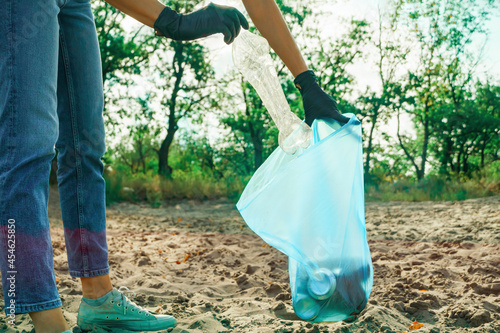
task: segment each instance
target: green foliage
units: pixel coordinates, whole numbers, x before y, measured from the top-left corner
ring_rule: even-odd
[[[499,129],[498,96],[495,86],[478,80],[473,72],[481,55],[471,42],[486,34],[485,24],[495,9],[494,1],[419,1],[395,0],[387,18],[382,16],[376,44],[379,52],[379,67],[383,90],[381,95],[362,97],[359,101],[365,121],[370,122],[370,130],[365,136],[366,148],[365,177],[369,182],[376,181],[371,167],[370,154],[380,153],[381,146],[373,146],[372,139],[378,115],[397,117],[397,141],[387,138],[389,142],[393,141],[400,148],[396,153],[406,157],[402,163],[412,166],[416,180],[423,180],[425,175],[437,169],[439,174],[447,176],[464,173],[469,177],[473,171],[498,158],[498,133]],[[409,135],[400,131],[400,117],[403,113],[409,115],[413,122],[416,135]],[[418,45],[415,53],[405,45]],[[405,70],[403,75],[394,75],[399,71]],[[403,46],[398,49],[396,42]]]
[[[254,165],[253,169],[256,170],[264,161],[269,154],[277,145],[277,139],[278,133],[267,110],[264,106],[259,96],[253,87],[248,82],[242,82],[241,88],[243,97],[244,109],[238,110],[232,114],[224,116],[220,119],[222,125],[231,130],[232,136],[228,139],[233,139],[237,142],[243,142],[252,146],[254,158]]]
[[[174,144],[171,149],[170,163],[176,171],[171,178],[165,178],[157,175],[157,159],[155,154],[144,155],[146,168],[138,167],[142,165],[139,161],[139,155],[134,147],[120,146],[119,150],[108,150],[105,157],[105,161],[108,166],[105,173],[107,197],[107,203],[125,200],[135,202],[145,201],[156,207],[166,200],[177,199],[213,199],[223,197],[236,200],[239,196],[249,179],[245,170],[241,173],[237,173],[227,161],[233,160],[226,158],[227,151],[216,151],[205,138],[197,139],[185,135],[180,138],[181,143]],[[130,167],[135,160],[136,167]]]
[[[158,39],[153,35],[149,35],[142,33],[145,26],[142,27],[132,35],[127,34],[122,24],[125,15],[117,9],[102,0],[92,2],[92,6],[100,50],[105,101],[104,113],[106,125],[114,130],[108,132],[111,137],[115,136],[120,124],[120,120],[127,115],[127,107],[119,107],[118,104],[124,104],[130,97],[117,92],[122,88],[129,89],[135,85],[135,78],[143,74],[143,69],[149,64],[150,56],[158,47]]]
[[[171,179],[167,179],[151,172],[147,174],[137,174],[126,177],[117,171],[105,172],[106,188],[106,202],[108,205],[113,202],[125,201],[136,202],[147,202],[153,207],[158,207],[164,202],[169,200],[188,199],[207,200],[221,198],[228,198],[236,201],[243,190],[246,183],[245,178],[232,175],[219,179],[200,173],[179,171],[175,173]]]
[[[353,19],[346,21],[346,33],[336,40],[322,37],[324,23],[306,1],[289,2],[276,0],[294,36],[303,36],[304,45],[299,45],[310,68],[314,70],[323,89],[338,101],[340,111],[354,113],[362,120],[365,161],[366,199],[371,200],[459,200],[500,193],[500,87],[495,78],[480,80],[474,71],[480,55],[472,41],[486,35],[485,24],[495,9],[495,2],[486,0],[438,1],[391,0],[390,11],[381,14],[378,27]],[[216,80],[208,50],[198,41],[182,42],[159,38],[139,32],[129,35],[120,23],[124,15],[103,1],[97,1],[93,5],[101,51],[106,100],[106,115],[108,136],[121,138],[109,146],[105,158],[106,204],[122,200],[145,201],[155,208],[168,200],[188,198],[204,200],[225,197],[236,201],[253,173],[278,145],[278,131],[255,89],[233,71]],[[381,90],[361,90],[349,68],[357,60],[372,60],[379,71]],[[300,94],[293,83],[293,78],[279,58],[271,52],[283,90],[292,111],[303,119],[304,113]],[[192,129],[204,125],[207,113],[215,114],[219,123],[214,125],[220,137],[215,143]],[[199,2],[171,0],[165,3],[180,12],[189,13]],[[403,115],[411,120],[411,132],[405,132],[401,126]],[[397,135],[389,135],[383,125],[394,124]],[[259,34],[254,26],[250,31]]]
[[[393,183],[383,183],[377,187],[371,186],[367,188],[366,200],[371,201],[457,201],[494,195],[500,195],[500,188],[498,178],[496,182],[489,182],[485,180],[476,178],[467,180],[455,179],[451,180],[442,176],[430,175],[425,178],[415,183],[413,180],[409,179],[400,180]]]
[[[103,81],[107,81],[113,83],[121,82],[123,73],[136,74],[141,74],[141,68],[139,65],[149,59],[150,52],[155,50],[156,45],[155,40],[151,37],[140,36],[139,31],[130,37],[126,35],[121,23],[125,16],[122,12],[110,5],[104,1],[97,1],[93,3],[93,10],[98,39],[100,46],[100,52],[102,65]]]

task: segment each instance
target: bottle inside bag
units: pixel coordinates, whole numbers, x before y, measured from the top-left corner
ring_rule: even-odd
[[[291,283],[292,293],[297,295],[292,301],[295,313],[302,319],[314,322],[335,321],[344,320],[356,317],[364,308],[368,298],[366,294],[367,285],[370,283],[370,266],[361,264],[356,268],[349,266],[332,270],[324,268],[321,269],[325,275],[323,276],[318,285],[316,280],[308,275],[303,265],[289,257],[289,271],[291,278]]]

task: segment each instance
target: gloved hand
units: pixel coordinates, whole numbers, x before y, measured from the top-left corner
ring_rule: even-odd
[[[305,121],[310,127],[315,119],[320,118],[332,118],[338,121],[342,124],[346,123],[350,120],[338,112],[336,101],[322,90],[317,82],[317,78],[312,70],[307,70],[297,76],[294,80],[294,84],[299,90],[302,96],[304,109],[305,109]]]
[[[226,6],[211,3],[201,9],[188,14],[179,14],[168,6],[164,8],[154,23],[155,35],[168,37],[174,40],[192,40],[208,36],[217,33],[224,33],[224,40],[226,44],[231,44],[238,35],[241,28],[248,29],[249,25],[243,14],[234,7]]]

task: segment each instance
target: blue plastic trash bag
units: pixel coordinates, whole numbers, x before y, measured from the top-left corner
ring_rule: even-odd
[[[312,126],[313,138],[309,147],[294,154],[285,153],[279,146],[255,173],[242,194],[237,207],[248,226],[266,242],[289,256],[289,272],[293,306],[296,313],[302,319],[314,322],[337,321],[353,318],[363,310],[368,300],[373,284],[373,269],[365,230],[362,142],[361,126],[354,114],[345,113],[351,120],[343,126],[331,119],[315,120]]]

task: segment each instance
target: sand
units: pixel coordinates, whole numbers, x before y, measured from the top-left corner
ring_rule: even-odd
[[[417,332],[500,332],[500,196],[459,202],[383,203],[366,203],[366,224],[374,268],[374,286],[369,303],[357,320],[351,323],[312,324],[299,319],[293,312],[287,269],[287,257],[266,244],[247,227],[232,203],[224,200],[206,202],[184,201],[166,204],[159,208],[127,203],[116,204],[107,209],[109,258],[112,282],[117,287],[124,286],[136,293],[135,302],[151,310],[177,316],[178,326],[165,332],[405,332],[414,320],[424,324]],[[59,279],[58,289],[63,300],[64,315],[72,325],[76,326],[76,314],[81,296],[80,280],[69,276],[60,214],[56,190],[52,189],[49,209],[56,275]],[[17,329],[8,325],[4,315],[0,319],[0,332],[31,331],[32,325],[28,315],[17,315]]]

